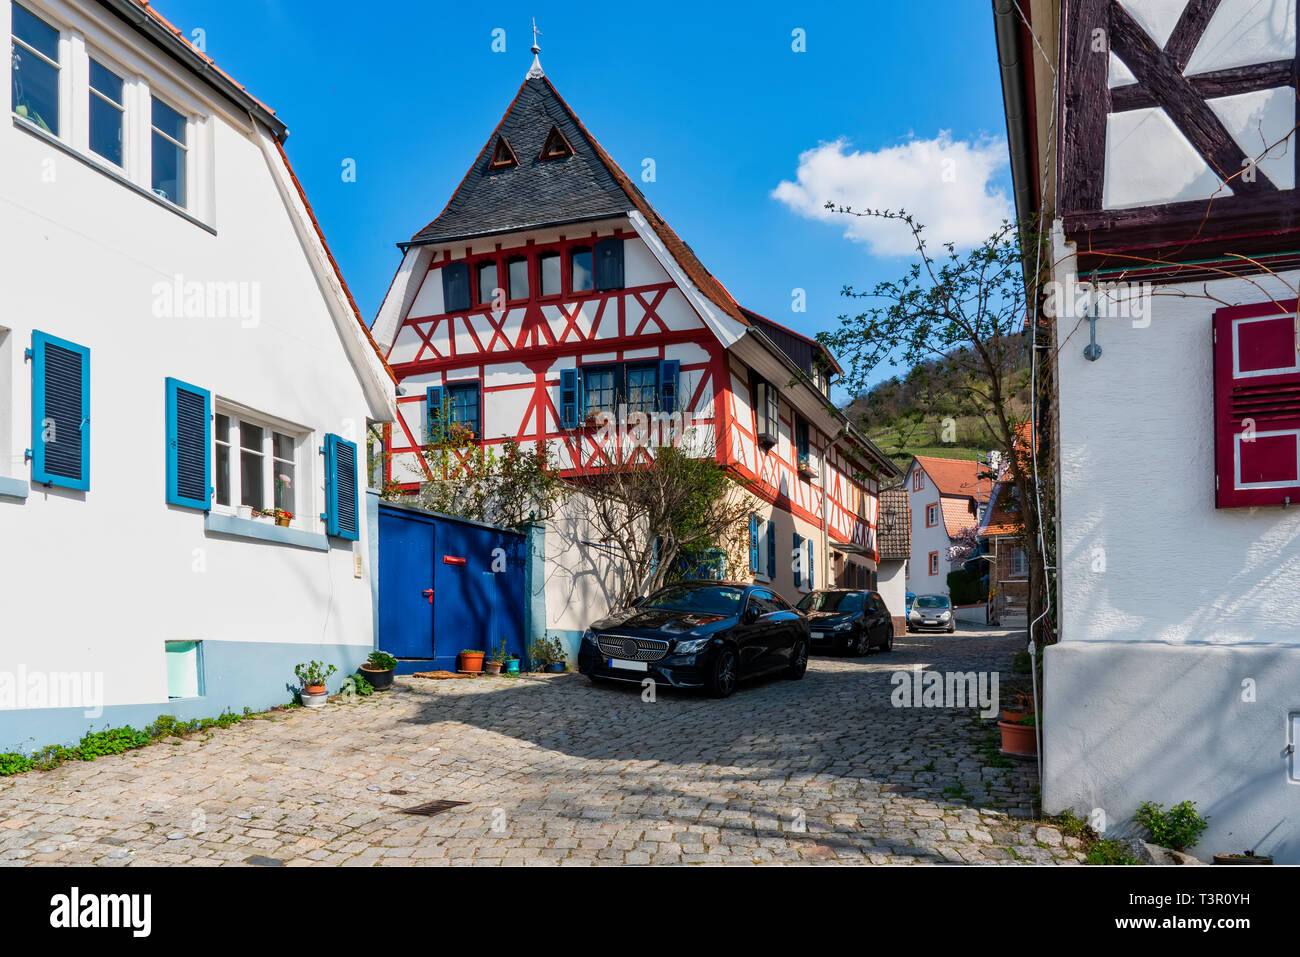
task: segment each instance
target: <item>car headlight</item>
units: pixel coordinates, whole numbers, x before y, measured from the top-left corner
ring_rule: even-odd
[[[943,621],[948,619],[950,616],[949,612],[945,611],[939,615],[939,620]]]
[[[834,630],[839,632],[852,630],[853,626],[853,621],[846,621],[835,626]]]
[[[584,632],[583,641],[594,645],[598,644],[594,629],[589,628]]]
[[[909,617],[915,620],[920,620],[921,616],[920,612],[916,610],[912,610]]]
[[[709,637],[708,637],[676,642],[673,654],[690,654],[698,652],[704,649],[713,640]]]

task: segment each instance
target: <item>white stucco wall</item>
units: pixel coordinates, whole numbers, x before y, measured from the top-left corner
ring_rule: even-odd
[[[1300,510],[1277,508],[1215,509],[1212,314],[1224,306],[1294,297],[1300,273],[1159,287],[1145,316],[1099,318],[1096,338],[1104,352],[1092,363],[1081,355],[1089,333],[1086,319],[1059,320],[1059,388],[1060,491],[1059,592],[1062,642],[1044,650],[1044,802],[1046,812],[1102,810],[1117,833],[1136,833],[1130,817],[1141,801],[1195,801],[1212,824],[1195,852],[1200,856],[1251,849],[1300,864],[1295,824],[1300,802],[1288,727],[1300,710],[1300,630],[1295,621],[1300,587]],[[1058,280],[1065,280],[1075,264],[1057,235]]]
[[[360,542],[331,539],[328,551],[204,533],[204,513],[165,504],[164,379],[169,375],[212,391],[214,402],[229,401],[302,428],[295,528],[324,534],[324,467],[318,448],[329,431],[356,440],[364,457],[366,420],[374,415],[262,149],[246,125],[198,90],[193,98],[207,112],[208,174],[190,188],[212,198],[204,213],[216,235],[7,120],[0,127],[0,327],[0,476],[28,479],[24,450],[31,447],[31,370],[23,355],[36,328],[90,349],[90,491],[32,487],[27,498],[0,497],[0,669],[103,672],[105,706],[167,702],[164,641],[185,640],[285,645],[369,647],[373,638],[364,501],[359,503]],[[239,283],[256,294],[257,309],[232,318],[158,316],[158,286],[179,276],[188,281]],[[209,689],[240,676],[208,674]],[[0,94],[0,116],[9,114],[7,83]],[[295,681],[291,670],[277,677],[282,687]],[[363,488],[366,462],[357,463]],[[213,715],[225,705],[214,696]]]
[[[906,562],[899,560],[889,560],[880,562],[877,571],[877,590],[886,603],[891,615],[898,617],[906,617],[906,581],[905,570]]]
[[[913,472],[921,467],[914,462],[903,480],[908,491],[911,514],[911,554],[906,581],[907,589],[916,594],[948,595],[947,574],[952,570],[948,558],[949,540],[943,520],[941,496],[928,475],[924,475],[923,486],[920,490],[913,490]],[[933,503],[938,509],[937,524],[926,527],[926,508]],[[933,575],[929,574],[929,553],[933,551],[939,554],[938,572]]]
[[[1101,318],[1096,326],[1102,357],[1091,363],[1081,353],[1088,340],[1086,319],[1059,354],[1061,471],[1060,554],[1061,630],[1065,640],[1149,641],[1280,644],[1300,645],[1295,606],[1300,584],[1300,508],[1216,509],[1214,505],[1214,433],[1211,324],[1213,312],[1224,305],[1293,297],[1300,272],[1281,276],[1167,287],[1151,298],[1151,319]]]

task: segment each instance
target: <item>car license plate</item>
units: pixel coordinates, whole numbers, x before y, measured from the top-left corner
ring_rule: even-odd
[[[813,631],[810,633],[812,639],[817,640],[821,640],[825,638],[825,633],[818,631]]]
[[[648,671],[648,664],[644,662],[610,658],[608,662],[609,667],[614,668],[644,672]]]

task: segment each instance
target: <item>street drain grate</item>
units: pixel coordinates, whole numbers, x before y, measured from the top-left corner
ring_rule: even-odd
[[[440,800],[410,808],[402,809],[402,813],[426,816],[433,816],[459,806],[464,806],[467,802]]]

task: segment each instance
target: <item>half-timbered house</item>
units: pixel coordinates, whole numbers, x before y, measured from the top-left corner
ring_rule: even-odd
[[[747,566],[715,569],[728,577],[765,580],[788,599],[829,580],[867,585],[874,571],[876,496],[880,477],[896,474],[893,464],[851,427],[829,399],[830,381],[839,368],[820,345],[740,305],[681,240],[583,125],[534,60],[534,66],[441,214],[401,245],[403,261],[372,329],[403,388],[398,419],[386,436],[388,480],[414,490],[430,475],[419,451],[430,438],[430,410],[441,408],[484,443],[546,443],[565,477],[579,476],[607,456],[601,413],[683,418],[698,448],[747,481],[753,501]],[[611,581],[622,573],[607,547],[557,518],[546,527],[546,630],[575,647],[583,628],[608,608]]]
[[[1298,191],[1296,0],[1070,0],[1064,3],[995,1],[994,8],[1018,213],[1050,230],[1049,246],[1028,270],[1047,269],[1039,369],[1056,383],[1055,402],[1039,433],[1054,441],[1059,470],[1055,612],[1061,641],[1044,649],[1044,810],[1074,809],[1116,826],[1127,822],[1140,801],[1195,801],[1211,823],[1196,853],[1255,851],[1299,864],[1300,740],[1300,368],[1296,324],[1300,255],[1300,195]]]

